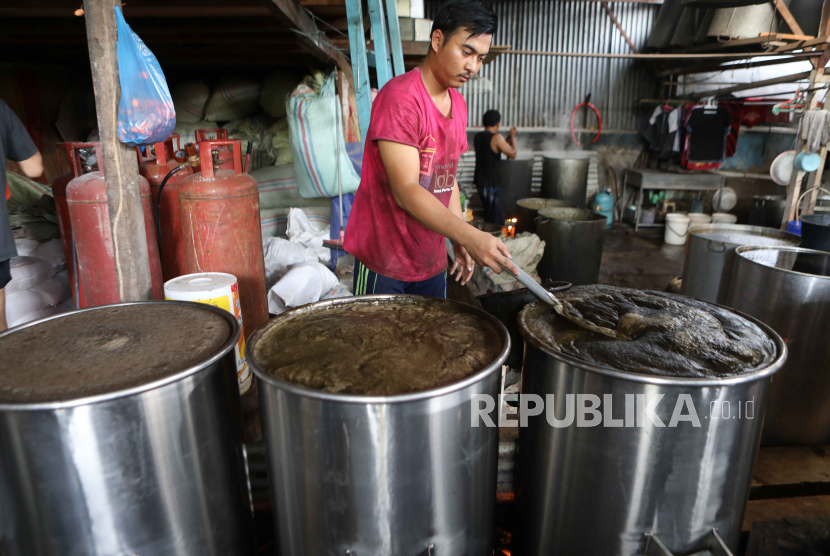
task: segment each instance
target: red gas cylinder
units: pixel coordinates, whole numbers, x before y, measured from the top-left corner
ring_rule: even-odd
[[[68,184],[66,194],[78,260],[80,279],[83,284],[86,303],[91,307],[120,302],[113,243],[107,201],[107,187],[104,177],[103,160],[99,142],[94,144],[99,170],[72,179]],[[150,201],[150,188],[146,179],[139,176],[140,191],[145,219],[146,235],[154,299],[163,300],[163,282],[157,242]]]
[[[66,153],[69,171],[61,174],[52,182],[53,197],[56,205],[56,210],[68,274],[75,306],[81,308],[87,307],[83,290],[83,284],[78,281],[78,289],[79,299],[75,299],[76,295],[74,285],[76,281],[71,223],[66,195],[67,186],[72,179],[82,174],[81,165],[75,158],[73,149],[93,146],[89,143],[60,143],[56,146],[57,160],[60,171],[64,168],[61,156],[62,151]]]
[[[169,178],[162,191],[161,205],[158,204],[158,195],[161,184],[168,173],[182,164],[174,159],[180,146],[178,134],[173,134],[166,141],[153,145],[155,158],[140,158],[139,173],[149,182],[151,193],[153,215],[157,225],[156,231],[161,235],[161,260],[163,279],[167,281],[187,273],[187,266],[185,261],[178,191],[178,184],[188,176],[193,174],[193,170],[188,166],[176,172]],[[174,147],[174,137],[176,142]]]
[[[199,146],[201,172],[188,177],[179,185],[179,194],[188,273],[222,272],[234,275],[238,280],[245,338],[269,319],[268,311],[257,182],[242,171],[240,141],[203,141]],[[218,148],[231,147],[233,170],[218,169]]]
[[[194,131],[197,144],[207,141],[228,141],[228,131],[225,129],[204,129]],[[234,170],[233,161],[233,153],[231,147],[219,147],[219,168],[230,170]],[[194,173],[201,170],[194,168]]]

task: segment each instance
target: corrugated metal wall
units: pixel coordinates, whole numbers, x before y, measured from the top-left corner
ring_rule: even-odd
[[[481,69],[479,76],[490,81],[493,91],[484,91],[480,83],[472,82],[460,90],[467,100],[471,126],[480,124],[480,115],[489,108],[501,111],[503,124],[539,128],[569,128],[571,111],[590,91],[593,102],[602,113],[604,129],[638,129],[634,108],[640,98],[651,98],[655,93],[655,79],[644,62],[628,59],[557,57],[533,55],[504,54]],[[598,2],[550,0],[497,0],[489,2],[499,17],[499,29],[492,43],[498,45],[510,45],[517,50],[612,53],[631,53],[630,48]],[[611,1],[609,6],[632,41],[639,49],[644,47],[660,5]],[[428,1],[426,17],[433,17],[442,0]]]

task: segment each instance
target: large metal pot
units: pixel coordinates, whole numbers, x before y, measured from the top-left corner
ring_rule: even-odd
[[[530,197],[532,185],[533,163],[533,157],[527,158],[518,158],[511,160],[501,160],[499,163],[499,169],[503,191],[503,196],[502,200],[505,216],[509,218],[516,216],[517,202],[522,199]]]
[[[157,556],[254,555],[253,530],[238,418],[239,406],[234,349],[241,331],[236,319],[225,311],[205,305],[197,306],[222,316],[232,329],[231,337],[209,358],[200,364],[151,383],[103,395],[45,403],[0,403],[0,552],[5,556],[95,556],[126,555]],[[5,337],[47,321],[89,315],[114,306],[101,306],[25,324],[0,335]],[[126,323],[133,308],[149,303],[121,303]],[[41,349],[45,354],[50,348],[47,337]],[[153,302],[194,306],[183,302]]]
[[[632,374],[589,364],[546,348],[528,329],[522,312],[518,322],[526,343],[521,395],[535,394],[545,399],[545,413],[535,415],[522,408],[528,425],[519,429],[517,473],[517,502],[522,534],[517,536],[523,556],[576,555],[630,556],[659,553],[646,551],[644,545],[656,536],[673,554],[695,554],[718,542],[712,533],[714,529],[731,550],[736,551],[760,434],[770,377],[786,359],[786,345],[768,326],[749,318],[768,333],[778,346],[775,360],[765,369],[730,378],[677,378]],[[546,420],[552,402],[558,419],[565,418],[566,395],[575,395],[577,409],[581,403],[577,396],[595,395],[600,400],[603,423],[598,426],[550,426]],[[700,423],[670,422],[680,400],[686,399],[680,413],[689,416],[693,407]],[[655,413],[665,426],[656,426],[642,410],[657,398]],[[643,426],[635,426],[635,404]],[[610,416],[621,421],[609,427]]]
[[[541,194],[543,198],[564,200],[574,204],[578,208],[585,208],[587,199],[587,187],[589,164],[589,159],[585,157],[575,158],[561,158],[547,156],[543,157]]]
[[[511,341],[511,347],[510,354],[505,362],[511,369],[520,369],[524,352],[524,343],[518,328],[517,318],[521,310],[529,303],[538,298],[526,288],[502,292],[495,292],[482,295],[477,297],[483,309],[497,318],[507,328]],[[572,286],[568,282],[545,282],[541,286],[552,293],[566,290]]]
[[[830,252],[830,215],[824,214],[801,215],[801,247],[823,251]]]
[[[575,285],[595,284],[598,280],[607,219],[586,209],[558,208],[554,209],[541,209],[538,213],[536,234],[546,243],[542,258],[537,266],[537,271],[542,279],[569,282]]]
[[[764,443],[773,444],[791,443],[806,444],[818,444],[830,442],[830,352],[827,348],[827,332],[830,328],[830,253],[799,248],[739,247],[737,251],[728,303],[731,307],[757,318],[770,326],[787,341],[789,356],[786,364],[772,382],[764,429]]]
[[[249,363],[258,378],[264,437],[267,448],[275,524],[280,554],[295,556],[351,555],[420,555],[449,556],[492,553],[498,449],[498,428],[471,426],[472,395],[483,394],[498,397],[502,367],[511,346],[507,330],[494,317],[478,309],[449,300],[403,296],[377,295],[323,301],[295,309],[257,330],[249,342]],[[428,391],[387,397],[331,394],[286,383],[264,373],[257,361],[257,348],[267,331],[282,319],[294,315],[319,312],[341,305],[392,300],[408,303],[440,304],[484,318],[499,329],[504,345],[497,359],[479,372],[455,384]]]
[[[796,235],[771,228],[755,226],[728,224],[708,224],[690,228],[686,249],[681,288],[681,293],[700,300],[715,303],[726,304],[728,295],[735,258],[735,248],[744,245],[762,245],[798,246],[800,238]]]
[[[518,200],[515,215],[517,219],[516,228],[516,233],[529,232],[536,233],[536,219],[539,210],[546,208],[577,208],[574,204],[569,202],[556,199],[530,198]]]
[[[753,196],[748,223],[749,225],[776,228],[780,227],[786,208],[786,201],[784,196],[776,195],[769,195],[765,196]]]

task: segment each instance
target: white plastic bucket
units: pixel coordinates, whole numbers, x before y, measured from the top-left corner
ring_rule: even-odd
[[[666,215],[664,242],[673,245],[683,245],[687,242],[690,220],[689,216],[676,213],[670,213]]]
[[[707,214],[699,213],[689,213],[688,217],[690,221],[689,224],[689,228],[692,228],[696,226],[710,223],[712,220],[712,216]]]
[[[718,213],[720,212],[712,214],[712,223],[733,224],[737,223],[737,216],[732,214],[726,213]]]
[[[168,281],[164,285],[165,299],[203,303],[221,308],[231,313],[237,320],[242,328],[242,319],[237,278],[231,274],[210,272],[192,274],[181,276]],[[252,380],[252,373],[246,362],[244,330],[235,349],[237,365],[237,375],[240,394],[245,393],[250,387]]]

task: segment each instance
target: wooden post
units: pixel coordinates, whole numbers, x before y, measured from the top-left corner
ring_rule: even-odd
[[[346,0],[347,17],[349,28],[349,39],[354,87],[357,103],[357,109],[362,141],[365,145],[371,114],[371,93],[369,79],[365,37],[363,25],[362,0]]]
[[[121,302],[152,299],[152,286],[143,211],[140,193],[138,168],[135,150],[118,141],[116,130],[120,89],[116,44],[117,38],[115,6],[120,6],[120,0],[84,0],[84,9],[100,140],[102,149],[104,173],[107,184],[108,204],[119,293]]]

